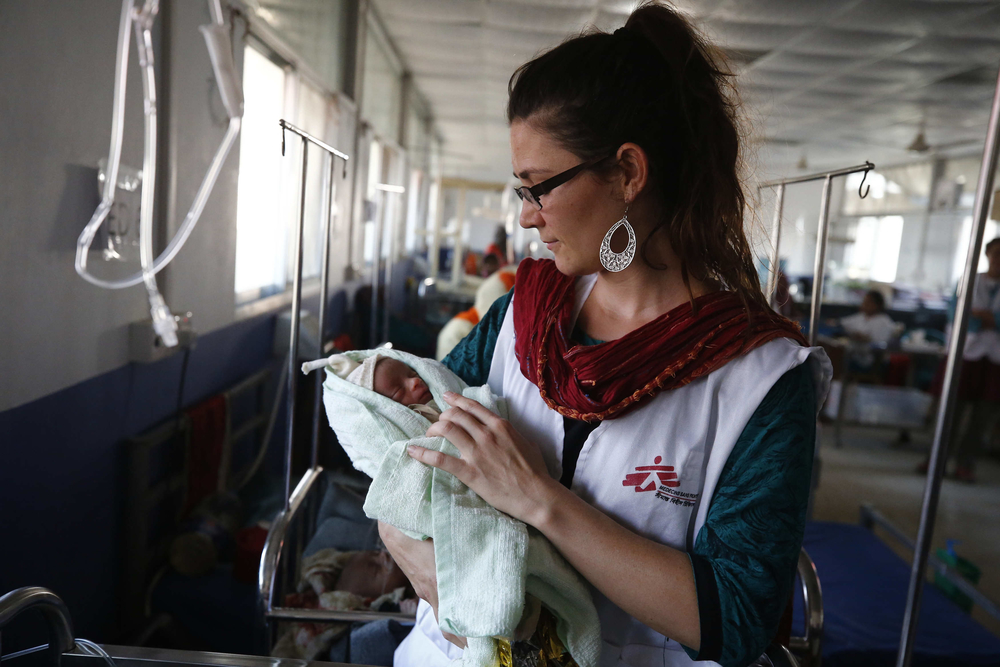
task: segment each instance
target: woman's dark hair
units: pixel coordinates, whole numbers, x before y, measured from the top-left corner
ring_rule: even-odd
[[[632,142],[644,149],[650,163],[650,184],[656,196],[659,218],[652,234],[663,232],[680,260],[682,277],[690,292],[690,275],[700,280],[715,279],[739,295],[749,313],[752,306],[768,308],[759,283],[753,255],[744,230],[745,196],[739,173],[741,166],[741,139],[732,74],[720,52],[710,46],[684,17],[662,3],[646,2],[632,13],[624,27],[613,34],[594,31],[574,37],[520,67],[509,80],[508,122],[526,121],[555,138],[562,146],[585,161],[615,155],[622,144]],[[648,237],[639,254],[652,267],[647,256]]]
[[[871,290],[866,293],[865,297],[872,299],[872,300],[880,312],[885,311],[885,297],[880,291],[876,290]]]

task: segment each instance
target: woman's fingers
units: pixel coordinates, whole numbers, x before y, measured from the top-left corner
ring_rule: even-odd
[[[463,455],[472,447],[476,444],[476,439],[465,427],[452,419],[443,417],[450,411],[446,411],[438,422],[432,424],[425,434],[429,437],[443,437],[457,447]]]
[[[444,396],[449,405],[472,415],[482,424],[487,424],[499,418],[487,408],[475,400],[470,399],[453,392],[446,392]]]
[[[406,448],[409,456],[427,465],[443,470],[452,474],[465,484],[468,466],[461,459],[447,454],[415,445],[410,445]]]

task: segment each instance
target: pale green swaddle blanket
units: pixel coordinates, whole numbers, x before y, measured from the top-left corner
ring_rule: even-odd
[[[459,457],[458,449],[442,437],[424,437],[431,422],[404,405],[339,377],[332,366],[342,366],[344,357],[358,363],[375,354],[396,359],[412,367],[425,382],[438,406],[447,406],[443,393],[451,391],[473,399],[506,419],[506,404],[486,387],[470,387],[441,363],[392,349],[346,352],[326,360],[303,365],[303,372],[325,366],[324,401],[330,424],[355,467],[373,479],[363,508],[369,517],[391,524],[414,538],[434,538],[439,603],[438,616],[440,629],[469,639],[461,664],[471,667],[491,667],[497,663],[497,643],[493,637],[511,638],[525,608],[525,594],[534,596],[557,616],[557,634],[580,667],[596,667],[600,648],[600,624],[588,589],[578,575],[543,535],[489,505],[451,474],[420,463],[407,454],[406,445],[413,444]]]

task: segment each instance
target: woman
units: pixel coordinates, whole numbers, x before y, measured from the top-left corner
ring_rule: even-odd
[[[500,420],[457,396],[429,432],[450,440],[461,451],[461,460],[412,447],[410,456],[452,473],[495,507],[541,531],[591,585],[602,626],[602,665],[687,665],[702,659],[735,666],[755,661],[773,637],[791,589],[803,532],[814,448],[816,407],[826,390],[831,367],[820,349],[806,348],[796,327],[766,308],[743,227],[744,195],[738,178],[739,137],[727,89],[729,76],[683,18],[663,5],[649,4],[635,10],[622,30],[577,36],[521,67],[511,80],[508,114],[514,174],[522,181],[521,227],[537,229],[555,261],[523,261],[514,287],[444,361],[470,384],[486,382],[509,402],[511,421]],[[389,526],[380,526],[384,541],[424,601],[414,630],[396,653],[396,665],[444,664],[461,651],[445,643],[436,627],[433,545],[411,541]],[[614,230],[629,242],[611,249]]]
[[[949,453],[955,460],[954,479],[971,484],[976,482],[975,460],[996,427],[1000,410],[1000,321],[1000,236],[986,243],[984,250],[988,263],[987,271],[976,275],[973,285],[973,294],[958,391],[958,401],[952,426]],[[946,365],[942,361],[935,384],[939,395]],[[929,466],[929,457],[917,466],[918,473],[927,474]],[[956,295],[948,316],[953,319]]]

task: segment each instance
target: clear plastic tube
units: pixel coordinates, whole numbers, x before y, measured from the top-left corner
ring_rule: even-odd
[[[241,118],[230,118],[228,129],[187,215],[178,231],[151,266],[151,271],[154,275],[164,268],[178,253],[193,230],[205,206],[224,163],[241,129]],[[113,202],[109,201],[106,209],[98,221],[98,214],[102,212],[100,206],[91,221],[97,220],[95,227],[87,236],[81,235],[77,248],[77,272],[90,283],[108,289],[122,289],[141,284],[144,279],[141,271],[121,280],[108,280],[95,277],[87,272],[87,252],[99,227]]]
[[[155,275],[175,257],[197,224],[225,161],[240,130],[243,101],[241,89],[233,60],[219,0],[207,0],[214,24],[202,28],[210,54],[217,83],[230,119],[228,128],[181,227],[159,257],[153,258],[152,245],[152,220],[155,185],[157,123],[151,25],[158,11],[158,0],[145,0],[141,10],[134,8],[134,0],[124,0],[118,38],[111,144],[109,149],[108,170],[100,204],[78,239],[75,266],[77,273],[90,283],[109,289],[121,289],[145,283],[149,296],[154,328],[168,346],[176,345],[176,324],[156,286]],[[120,160],[130,31],[134,28],[142,73],[145,105],[145,143],[143,181],[140,209],[140,255],[141,271],[125,279],[109,280],[98,278],[87,271],[87,259],[90,246],[113,205]]]
[[[158,8],[158,0],[146,0],[144,7],[133,19],[139,63],[142,73],[145,118],[143,176],[144,186],[141,193],[140,212],[140,260],[142,277],[148,294],[153,329],[166,347],[175,347],[178,343],[176,322],[159,291],[154,274],[151,269],[153,261],[153,220],[156,174],[157,140],[157,105],[151,27]]]

